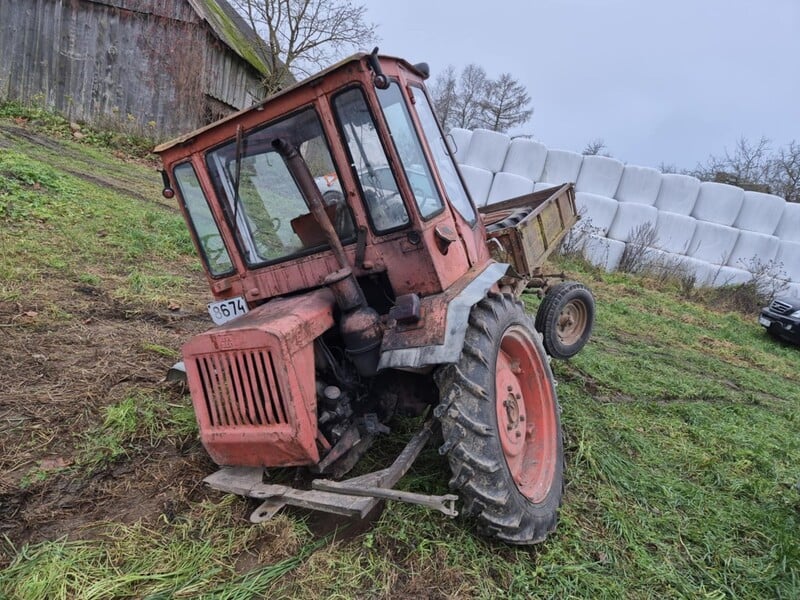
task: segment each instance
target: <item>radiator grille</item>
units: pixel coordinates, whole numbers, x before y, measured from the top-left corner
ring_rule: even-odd
[[[791,304],[778,300],[772,301],[771,309],[776,313],[781,314],[789,313],[792,307]]]
[[[272,352],[259,350],[209,354],[198,356],[196,362],[200,375],[205,406],[210,423],[215,427],[250,425],[262,426],[284,424],[288,423],[285,401],[279,384]]]

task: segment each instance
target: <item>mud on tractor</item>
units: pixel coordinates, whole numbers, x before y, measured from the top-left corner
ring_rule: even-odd
[[[164,164],[164,195],[176,195],[204,266],[215,301],[208,306],[216,327],[191,339],[183,348],[185,370],[203,446],[221,469],[205,480],[214,488],[264,500],[250,519],[265,520],[286,504],[362,517],[383,499],[412,502],[455,516],[459,495],[465,513],[475,516],[482,534],[517,545],[538,542],[554,529],[562,495],[564,463],[559,408],[548,354],[564,358],[578,352],[590,334],[595,305],[588,289],[574,282],[551,286],[541,268],[547,255],[577,219],[571,184],[478,209],[470,198],[424,87],[428,66],[374,53],[354,56],[246,110],[156,148]],[[438,450],[450,461],[452,494],[433,496],[392,489],[440,426],[443,441]],[[389,420],[395,415],[419,415],[422,426],[389,468],[342,480],[379,437],[390,433]],[[300,467],[307,476],[302,486],[271,483],[264,473],[275,467]],[[534,324],[517,297],[531,285],[546,293]]]

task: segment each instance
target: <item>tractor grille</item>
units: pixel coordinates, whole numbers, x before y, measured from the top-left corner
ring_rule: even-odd
[[[226,427],[244,425],[275,425],[288,423],[285,401],[279,385],[274,359],[271,352],[262,350],[252,350],[200,355],[195,359],[200,375],[205,406],[210,423],[215,427]]]
[[[778,314],[785,314],[790,312],[792,308],[791,304],[778,300],[772,302],[770,307],[772,311]]]

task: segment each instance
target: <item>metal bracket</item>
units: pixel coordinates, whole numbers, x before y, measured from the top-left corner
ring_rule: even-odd
[[[454,506],[459,496],[449,494],[440,496],[420,494],[391,489],[405,475],[431,436],[436,420],[431,417],[411,439],[392,464],[387,468],[339,482],[325,479],[316,479],[311,482],[312,490],[303,490],[285,485],[263,483],[263,469],[258,467],[225,467],[204,479],[212,488],[231,493],[265,500],[250,516],[251,523],[259,523],[272,518],[285,504],[348,516],[365,517],[382,499],[412,503],[435,510],[454,518],[458,513]]]
[[[326,480],[315,480],[312,484],[313,488],[317,490],[357,496],[372,497],[409,503],[420,505],[430,509],[437,510],[450,517],[455,517],[459,514],[455,507],[455,503],[458,499],[457,495],[450,494],[439,496],[414,493],[387,488],[367,486],[363,487],[344,482],[338,482]]]

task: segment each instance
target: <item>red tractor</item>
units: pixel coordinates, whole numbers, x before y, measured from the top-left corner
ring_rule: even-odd
[[[208,306],[217,327],[190,340],[183,348],[185,370],[204,448],[222,469],[205,480],[215,488],[265,500],[251,518],[262,521],[287,504],[362,517],[382,499],[414,502],[455,516],[455,495],[432,496],[392,490],[439,424],[452,474],[449,486],[461,496],[464,512],[475,516],[483,534],[514,544],[541,542],[554,528],[562,495],[564,463],[558,401],[542,337],[516,297],[527,286],[547,287],[540,267],[552,247],[577,219],[571,185],[494,205],[482,215],[471,201],[426,92],[427,66],[371,53],[350,58],[250,108],[157,148],[164,165],[165,196],[176,194],[204,266],[215,301]],[[578,351],[590,333],[594,309],[591,294],[578,283],[555,285],[543,302],[540,327],[551,350],[565,357]],[[390,433],[387,424],[394,414],[429,416],[390,468],[341,481],[379,436]],[[271,483],[265,477],[266,467],[301,467],[314,478],[301,487]]]

